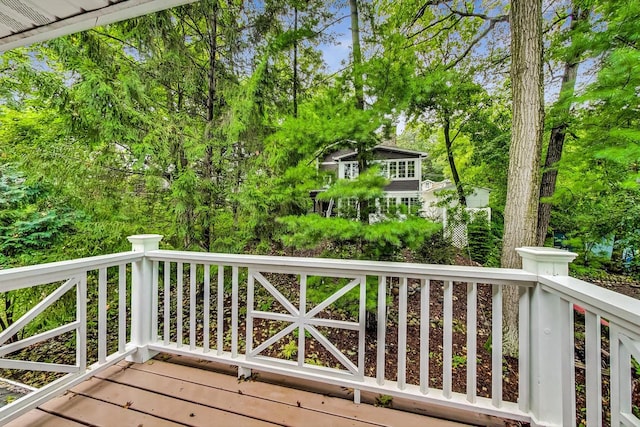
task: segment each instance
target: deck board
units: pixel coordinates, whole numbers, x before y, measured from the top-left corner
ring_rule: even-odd
[[[357,405],[348,400],[259,381],[239,382],[234,376],[208,369],[157,360],[152,360],[144,364],[133,364],[122,362],[99,373],[93,378],[75,386],[66,394],[50,401],[12,422],[8,426],[64,426],[75,427],[79,425],[112,426],[225,426],[230,425],[263,427],[281,425],[291,426],[332,427],[428,426],[435,427],[451,427],[464,425],[406,412],[364,404]]]
[[[109,380],[142,390],[148,389],[159,390],[164,390],[175,398],[194,402],[234,414],[244,414],[279,425],[303,425],[311,427],[335,426],[356,427],[370,427],[379,425],[368,423],[327,413],[318,413],[312,410],[261,396],[252,395],[241,391],[248,388],[238,384],[236,379],[227,375],[210,373],[204,371],[196,372],[206,378],[203,383],[188,381],[180,377],[181,369],[174,370],[174,365],[162,362],[156,362],[152,365],[156,370],[151,372],[132,368],[124,370],[116,368],[118,372],[104,372],[100,376],[108,376]],[[165,376],[169,372],[175,373],[175,377]],[[224,388],[219,386],[225,380]],[[216,384],[213,388],[207,384]]]
[[[90,425],[103,426],[137,426],[142,425],[162,427],[167,427],[178,426],[179,424],[128,409],[122,406],[75,394],[70,392],[60,397],[51,400],[42,405],[41,408],[46,411],[53,414],[59,414],[66,418]]]
[[[179,364],[153,360],[145,364],[132,365],[131,369],[154,373],[200,384],[208,384],[221,389],[239,391],[244,396],[252,396],[297,407],[299,405],[304,408],[327,414],[339,414],[343,417],[368,422],[375,425],[392,426],[390,425],[406,426],[417,425],[429,420],[429,426],[450,427],[464,425],[458,423],[437,419],[431,419],[421,415],[368,405],[355,405],[352,401],[348,400],[257,381],[243,382],[239,383],[235,377],[203,369],[197,369]],[[309,420],[302,424],[306,426]]]
[[[39,409],[35,409],[16,420],[12,421],[5,425],[5,427],[18,427],[22,426],[39,427],[51,426],[68,427],[81,427],[85,425],[43,411]]]
[[[270,427],[279,424],[274,424],[245,416],[220,410],[191,401],[182,399],[183,385],[178,381],[174,381],[170,384],[160,384],[153,382],[146,382],[154,386],[161,386],[156,390],[164,390],[175,395],[175,399],[156,392],[152,392],[139,388],[97,378],[93,378],[73,388],[72,392],[91,398],[113,403],[141,413],[183,424],[203,427],[215,425],[223,426],[232,425],[241,425],[249,427]],[[254,416],[248,410],[248,415]]]

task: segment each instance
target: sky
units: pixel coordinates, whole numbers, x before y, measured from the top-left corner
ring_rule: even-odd
[[[327,29],[330,32],[336,37],[334,43],[324,43],[319,46],[327,66],[328,73],[336,73],[343,69],[348,61],[351,51],[351,32],[349,14],[349,7],[347,2],[339,2],[337,8],[337,17],[346,16],[346,18],[341,20]],[[546,64],[545,99],[545,103],[549,104],[555,102],[558,96],[560,87],[560,77],[562,69],[553,69],[554,80],[550,79],[548,64]],[[577,86],[578,91],[593,81],[594,75],[589,72],[595,64],[591,61],[580,65]],[[497,26],[494,32],[499,30],[503,34],[499,37],[508,37],[509,30],[507,24],[503,24],[499,29]],[[548,3],[545,7],[546,12],[545,19],[550,19],[556,10]],[[501,12],[502,7],[497,7],[489,11],[483,11],[490,15],[494,15]],[[482,42],[478,45],[479,53],[482,54],[482,49],[487,50],[487,42]],[[480,81],[478,82],[490,90],[493,83]],[[481,0],[476,0],[476,9],[482,11]]]

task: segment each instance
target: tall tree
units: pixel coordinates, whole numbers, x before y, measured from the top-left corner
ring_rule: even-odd
[[[566,55],[559,98],[548,116],[553,119],[540,187],[536,245],[543,246],[547,235],[551,214],[552,205],[547,199],[555,193],[558,172],[558,163],[562,157],[562,153],[569,124],[571,108],[578,73],[578,69],[582,54],[586,50],[586,46],[572,43]],[[572,0],[570,18],[571,20],[569,38],[573,38],[573,34],[588,18],[590,10],[580,7],[577,0]]]
[[[351,23],[352,53],[352,67],[355,104],[356,110],[362,111],[365,109],[364,93],[364,83],[362,65],[362,56],[360,40],[360,19],[358,5],[358,0],[349,0]],[[369,139],[356,139],[356,145],[358,166],[360,173],[365,172],[368,167],[368,163],[370,155],[369,151],[371,147]],[[359,216],[362,222],[369,222],[369,200],[359,198],[358,203],[360,212]]]
[[[431,72],[414,79],[411,104],[419,116],[434,118],[438,126],[441,126],[445,146],[447,161],[460,205],[467,207],[466,198],[463,183],[459,173],[454,152],[454,143],[464,131],[468,132],[477,127],[478,113],[482,108],[486,108],[488,99],[486,94],[480,85],[468,79],[467,74],[451,70],[436,69]]]
[[[505,220],[501,264],[504,268],[520,268],[521,261],[514,248],[524,246],[533,246],[536,242],[536,233],[539,187],[539,168],[544,118],[542,64],[542,0],[512,0],[510,13],[511,33],[511,76],[513,109],[507,189],[507,197],[504,216]],[[518,350],[518,287],[505,287],[503,297],[504,334],[503,338],[505,355],[516,355]]]
[[[364,109],[364,88],[362,69],[362,55],[360,41],[360,27],[359,20],[360,20],[357,0],[349,0],[351,23],[352,53],[353,64],[352,68],[356,108],[360,110]]]

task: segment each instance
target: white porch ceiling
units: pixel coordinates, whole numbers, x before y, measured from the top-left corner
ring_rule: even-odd
[[[155,12],[161,10],[192,2],[197,0],[0,0],[0,52],[14,48],[48,40],[65,35]]]

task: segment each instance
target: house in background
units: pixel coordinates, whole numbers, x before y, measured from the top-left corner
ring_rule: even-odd
[[[449,237],[454,245],[461,248],[467,246],[468,242],[466,224],[461,219],[451,217],[450,213],[459,203],[455,194],[456,188],[454,184],[449,180],[437,182],[429,180],[426,180],[421,183],[421,197],[423,204],[422,210],[426,218],[442,222],[445,237]],[[491,209],[489,206],[489,198],[491,190],[483,187],[473,187],[473,191],[466,196],[466,211],[471,219],[483,211],[488,220],[491,221]]]
[[[455,185],[449,180],[444,180],[439,182],[428,180],[424,180],[421,184],[421,191],[420,193],[423,204],[423,211],[426,217],[433,219],[442,219],[446,208],[439,205],[445,200],[447,192],[453,194],[456,190]],[[483,187],[473,187],[473,192],[466,196],[467,208],[474,209],[487,208],[489,204],[489,198],[491,190]],[[458,203],[457,197],[453,197],[448,207],[452,207]]]
[[[420,198],[422,159],[426,157],[426,153],[384,145],[378,145],[373,150],[373,160],[381,166],[381,173],[391,182],[384,188],[385,194],[384,198],[376,201],[378,214],[384,214],[395,211],[402,205],[406,206],[407,211],[416,213],[422,209],[422,202]],[[317,201],[317,195],[325,190],[331,183],[332,179],[354,179],[360,174],[357,159],[357,151],[353,149],[344,149],[328,154],[319,162],[318,167],[320,171],[332,172],[329,176],[324,189],[311,191],[310,195],[314,202],[313,212],[326,216],[336,215],[334,208],[341,204],[350,202],[346,200]]]

